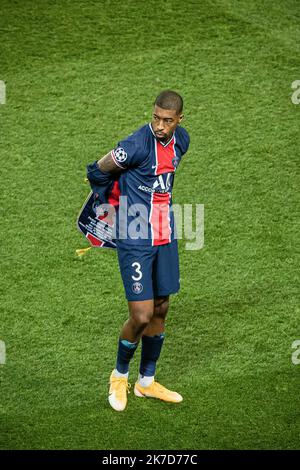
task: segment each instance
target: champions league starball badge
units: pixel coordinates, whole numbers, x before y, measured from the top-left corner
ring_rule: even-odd
[[[121,147],[118,147],[118,148],[114,150],[114,155],[116,160],[120,163],[124,162],[127,158],[127,154],[125,150]]]

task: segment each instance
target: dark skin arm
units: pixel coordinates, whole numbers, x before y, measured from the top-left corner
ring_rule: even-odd
[[[111,151],[99,160],[97,162],[98,167],[103,171],[109,173],[114,174],[118,174],[122,172],[123,171],[125,171],[115,163],[111,155]]]

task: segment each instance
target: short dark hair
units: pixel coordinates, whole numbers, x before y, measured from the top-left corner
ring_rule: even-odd
[[[176,114],[180,114],[182,112],[183,108],[183,100],[181,96],[177,93],[171,90],[163,90],[157,97],[154,103],[154,105],[156,105],[164,109],[172,109],[176,110]]]

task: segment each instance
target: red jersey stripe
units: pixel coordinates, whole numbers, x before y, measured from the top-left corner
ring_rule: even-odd
[[[120,191],[119,182],[117,179],[114,183],[109,195],[108,199],[108,203],[114,206],[118,206],[119,204]]]
[[[171,197],[169,193],[152,193],[151,202],[150,223],[151,227],[152,241],[153,246],[161,245],[171,242],[170,211],[170,197]]]
[[[156,170],[155,174],[158,175],[170,172],[174,172],[174,166],[172,162],[173,158],[176,156],[175,149],[175,138],[174,135],[171,141],[167,146],[162,145],[159,141],[156,141]]]

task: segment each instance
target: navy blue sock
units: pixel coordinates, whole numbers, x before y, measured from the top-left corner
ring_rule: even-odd
[[[156,363],[160,355],[161,350],[165,336],[163,332],[162,334],[153,336],[142,336],[142,347],[141,360],[139,372],[140,372],[141,376],[146,376],[150,377],[155,375]]]
[[[138,343],[132,343],[126,340],[119,339],[118,350],[116,368],[118,372],[122,374],[126,374],[129,370],[129,366],[130,360],[131,360],[138,345]]]

